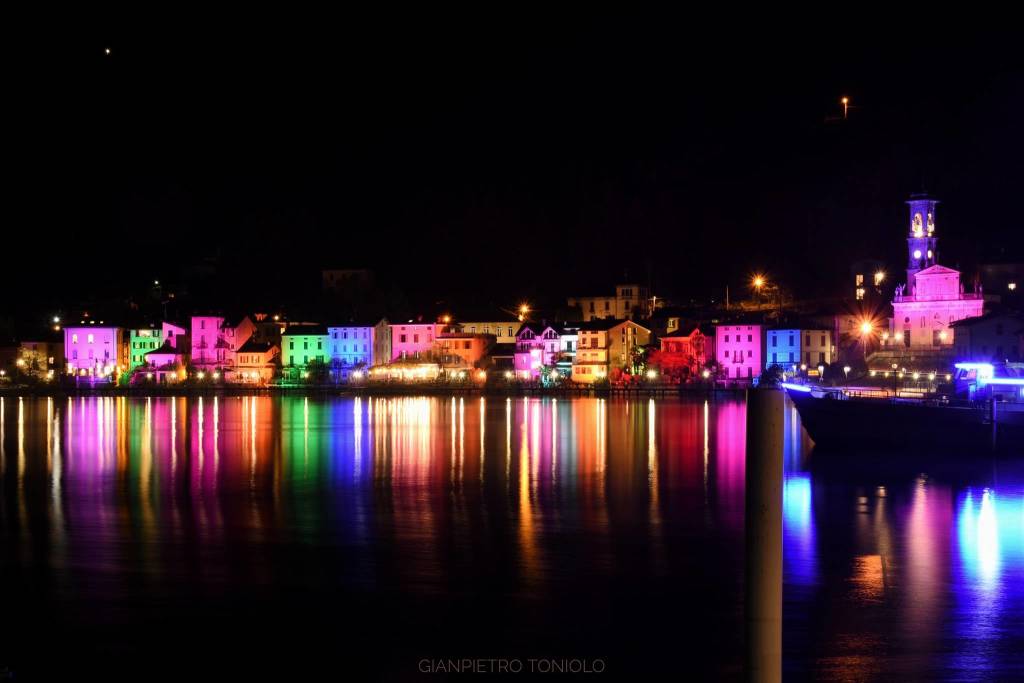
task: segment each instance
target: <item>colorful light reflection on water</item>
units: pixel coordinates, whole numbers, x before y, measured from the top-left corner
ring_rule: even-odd
[[[302,649],[304,657],[285,657],[284,676],[312,673],[341,652],[351,669],[368,678],[406,674],[418,657],[501,653],[523,656],[553,652],[606,657],[622,670],[652,675],[678,670],[681,655],[695,676],[736,678],[742,664],[742,623],[745,415],[742,402],[507,398],[209,397],[198,398],[0,398],[0,531],[4,605],[17,629],[5,634],[0,662],[26,672],[66,673],[61,662],[99,662],[106,678],[132,677],[146,658],[161,657],[181,633],[253,652]],[[854,469],[841,461],[818,461],[790,406],[785,415],[784,547],[786,672],[795,677],[880,679],[899,676],[984,678],[1024,662],[1024,470],[1002,461],[982,475]],[[187,649],[166,665],[166,676],[265,674],[272,665],[264,659],[207,661]],[[47,657],[54,640],[70,653],[65,659]]]

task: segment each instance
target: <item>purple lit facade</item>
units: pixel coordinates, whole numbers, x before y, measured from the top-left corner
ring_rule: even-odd
[[[90,326],[64,327],[65,362],[68,373],[79,376],[106,377],[115,376],[119,370],[128,367],[128,348],[124,338],[124,329],[117,327],[113,327],[89,325]]]

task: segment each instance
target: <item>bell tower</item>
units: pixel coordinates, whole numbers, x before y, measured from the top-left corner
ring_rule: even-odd
[[[909,207],[909,231],[907,239],[908,247],[907,286],[913,289],[915,273],[937,264],[937,238],[935,234],[935,209],[938,201],[930,198],[924,194],[914,195],[906,202]]]

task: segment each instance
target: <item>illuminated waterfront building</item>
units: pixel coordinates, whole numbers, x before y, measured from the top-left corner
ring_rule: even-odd
[[[764,366],[762,342],[763,329],[761,324],[739,324],[732,323],[716,326],[716,338],[715,347],[722,378],[728,380],[751,381],[760,375]]]
[[[484,361],[490,348],[495,344],[495,336],[485,334],[447,333],[443,333],[436,338],[435,356],[445,370],[458,369],[470,369],[482,367]]]
[[[226,381],[236,383],[252,383],[265,384],[273,378],[276,371],[276,360],[280,353],[280,348],[275,344],[250,340],[241,346],[236,353],[236,362],[234,367],[225,374]]]
[[[330,361],[332,375],[337,379],[346,379],[352,370],[366,368],[389,362],[391,358],[391,343],[390,326],[387,320],[383,318],[375,323],[367,322],[328,327]]]
[[[329,358],[329,336],[326,329],[317,325],[289,325],[282,336],[281,356],[283,368],[291,370],[307,370],[312,363],[322,365],[326,368]]]
[[[443,332],[445,325],[438,323],[411,322],[390,325],[391,331],[391,361],[400,360],[428,358],[433,356],[435,339]]]
[[[651,330],[630,320],[596,319],[584,324],[579,327],[579,342],[572,368],[572,377],[574,381],[584,383],[595,383],[609,378],[614,370],[632,371],[636,369],[633,362],[639,350],[650,343]]]
[[[222,368],[231,368],[234,364],[234,356],[238,348],[248,341],[257,328],[247,315],[236,321],[226,319],[221,316],[193,316],[191,322],[191,364],[198,369],[206,371]]]
[[[542,367],[552,367],[561,357],[565,349],[562,340],[564,329],[560,326],[537,324],[524,324],[517,335],[514,360],[515,376],[520,379],[536,379],[540,377]],[[575,345],[573,341],[568,341],[572,346],[571,352],[575,354]]]
[[[771,329],[766,332],[765,367],[779,367],[785,370],[791,370],[793,365],[805,365],[812,368],[833,363],[835,347],[832,342],[832,331],[827,329],[803,327],[799,328]]]
[[[64,328],[65,367],[68,372],[79,376],[100,377],[112,377],[120,369],[127,367],[128,359],[128,347],[124,339],[124,330],[119,327],[89,325]]]
[[[147,363],[146,354],[157,349],[162,346],[161,331],[151,327],[152,328],[133,328],[129,330],[129,350],[128,369],[132,370]]]
[[[141,375],[148,380],[161,383],[185,380],[185,366],[187,359],[187,350],[183,344],[181,349],[173,346],[171,340],[167,338],[160,347],[144,354],[145,369],[136,373],[135,379],[139,379]]]
[[[690,371],[693,372],[704,366],[707,360],[714,360],[714,337],[706,335],[696,326],[688,333],[683,333],[680,328],[676,327],[672,333],[667,332],[659,337],[660,351],[664,354],[672,354],[689,359]]]

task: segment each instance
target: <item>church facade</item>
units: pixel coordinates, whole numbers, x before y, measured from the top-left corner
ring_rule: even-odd
[[[981,292],[966,292],[959,271],[938,264],[938,242],[936,234],[935,213],[937,201],[926,197],[914,196],[907,202],[909,209],[908,255],[906,283],[897,286],[892,303],[893,313],[888,332],[883,335],[883,348],[895,352],[907,352],[926,355],[930,352],[939,354],[952,353],[954,346],[954,322],[983,315],[984,299]]]

